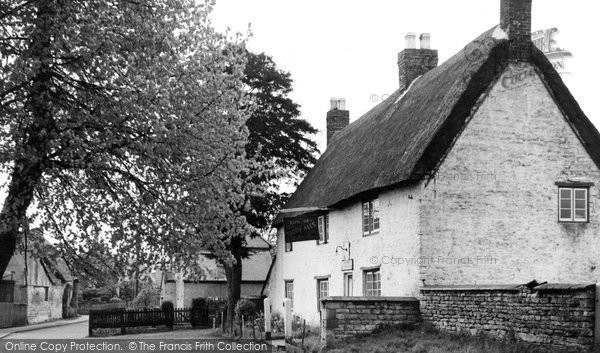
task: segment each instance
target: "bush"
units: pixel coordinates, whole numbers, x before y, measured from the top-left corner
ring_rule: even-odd
[[[170,328],[172,329],[174,324],[174,306],[173,302],[169,301],[165,301],[161,303],[161,308],[163,312],[165,312],[166,325]]]
[[[114,297],[110,299],[109,302],[110,303],[122,303],[123,301],[123,300],[117,297]]]
[[[277,313],[272,313],[271,318],[271,322],[272,332],[276,333],[280,333],[284,332],[285,325],[284,324],[284,320],[282,316]]]
[[[191,305],[192,309],[203,310],[205,310],[208,306],[208,302],[205,298],[199,297],[197,298],[193,298],[192,301]]]
[[[254,318],[257,314],[258,312],[255,303],[247,299],[240,299],[237,303],[235,309],[235,311],[236,317],[240,318],[243,316],[247,319],[249,319]]]
[[[209,308],[215,308],[221,311],[226,310],[227,306],[227,300],[226,298],[218,297],[210,297],[208,298],[207,299],[207,304]]]
[[[89,303],[93,305],[102,304],[102,302],[100,298],[96,297],[97,298],[91,298],[89,301]]]
[[[77,311],[75,308],[71,307],[67,307],[66,310],[64,318],[68,319],[69,318],[73,318],[79,316],[77,315]]]
[[[158,295],[157,289],[152,288],[146,288],[139,292],[139,293],[133,301],[132,305],[137,308],[144,308],[151,307],[155,305],[155,299]]]
[[[193,327],[207,326],[209,325],[208,310],[208,303],[207,299],[200,297],[192,299],[192,304],[191,323]]]
[[[163,301],[161,305],[161,309],[164,311],[172,311],[174,310],[174,306],[173,302],[169,301]]]

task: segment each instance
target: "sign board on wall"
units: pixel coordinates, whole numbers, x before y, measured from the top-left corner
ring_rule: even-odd
[[[290,218],[284,218],[283,222],[286,242],[296,242],[312,240],[318,240],[319,238],[318,220],[319,214],[315,213],[306,214]]]
[[[352,271],[353,269],[353,259],[349,259],[347,260],[342,260],[341,265],[341,271]]]
[[[532,41],[536,47],[544,53],[555,69],[560,74],[568,73],[566,70],[565,59],[569,58],[573,56],[570,51],[559,48],[555,37],[560,31],[556,28],[552,28],[538,31],[532,33]]]

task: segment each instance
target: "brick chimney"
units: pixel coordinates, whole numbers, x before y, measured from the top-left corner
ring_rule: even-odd
[[[532,43],[531,40],[531,22],[532,0],[501,0],[501,15],[500,26],[502,30],[507,33],[509,41],[509,58],[513,61],[523,61],[528,60],[531,52]]]
[[[327,134],[327,146],[335,133],[341,130],[346,127],[349,123],[349,111],[345,109],[345,103],[346,103],[344,98],[331,98],[330,102],[331,106],[329,112],[328,110],[326,118]]]
[[[405,36],[406,44],[406,48],[398,54],[398,59],[399,77],[400,89],[407,89],[414,80],[419,76],[438,66],[438,51],[430,48],[431,35],[427,33],[420,34],[420,49],[416,48],[416,33],[409,33]]]

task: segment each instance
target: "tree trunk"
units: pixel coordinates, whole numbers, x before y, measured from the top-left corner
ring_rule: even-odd
[[[0,273],[4,274],[9,262],[15,251],[19,237],[19,232],[28,207],[33,199],[34,190],[40,180],[42,175],[40,166],[35,164],[31,165],[24,165],[20,162],[14,169],[11,175],[11,181],[9,185],[8,194],[6,198],[0,214]]]
[[[71,307],[74,308],[77,312],[78,308],[78,301],[79,283],[79,279],[75,278],[73,281],[73,295],[71,301]]]
[[[225,265],[227,284],[228,285],[227,320],[232,336],[234,333],[233,331],[235,314],[235,307],[241,295],[242,266],[242,257],[240,251],[242,249],[235,249],[237,246],[231,249],[233,255],[235,260],[235,264],[229,265]]]
[[[24,132],[23,140],[17,140],[16,154],[7,195],[0,213],[0,274],[4,274],[10,260],[16,248],[19,236],[20,227],[33,198],[35,189],[39,183],[47,163],[47,156],[49,147],[50,137],[55,130],[55,123],[52,115],[51,98],[52,77],[50,65],[52,61],[51,30],[55,16],[54,5],[50,0],[39,1],[36,22],[36,28],[31,35],[30,54],[32,62],[40,62],[39,67],[31,79],[25,110],[31,113],[31,122]]]

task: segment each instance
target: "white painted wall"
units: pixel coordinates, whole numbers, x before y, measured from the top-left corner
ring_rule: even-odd
[[[351,242],[351,256],[354,260],[354,296],[361,296],[363,292],[363,282],[362,269],[381,266],[382,295],[389,296],[415,296],[418,292],[418,197],[419,189],[415,187],[383,193],[379,196],[381,213],[381,225],[379,233],[366,237],[362,237],[362,222],[361,203],[356,203],[343,209],[331,211],[329,215],[330,228],[329,243],[317,245],[315,241],[294,242],[292,252],[284,252],[284,236],[282,227],[278,231],[277,260],[271,274],[269,285],[269,294],[275,312],[283,313],[284,281],[289,279],[294,281],[294,314],[300,316],[313,325],[318,325],[319,315],[317,297],[317,281],[315,277],[329,276],[329,296],[343,296],[343,273],[340,268],[344,252],[340,250],[336,255],[336,246],[344,246],[344,242]]]

